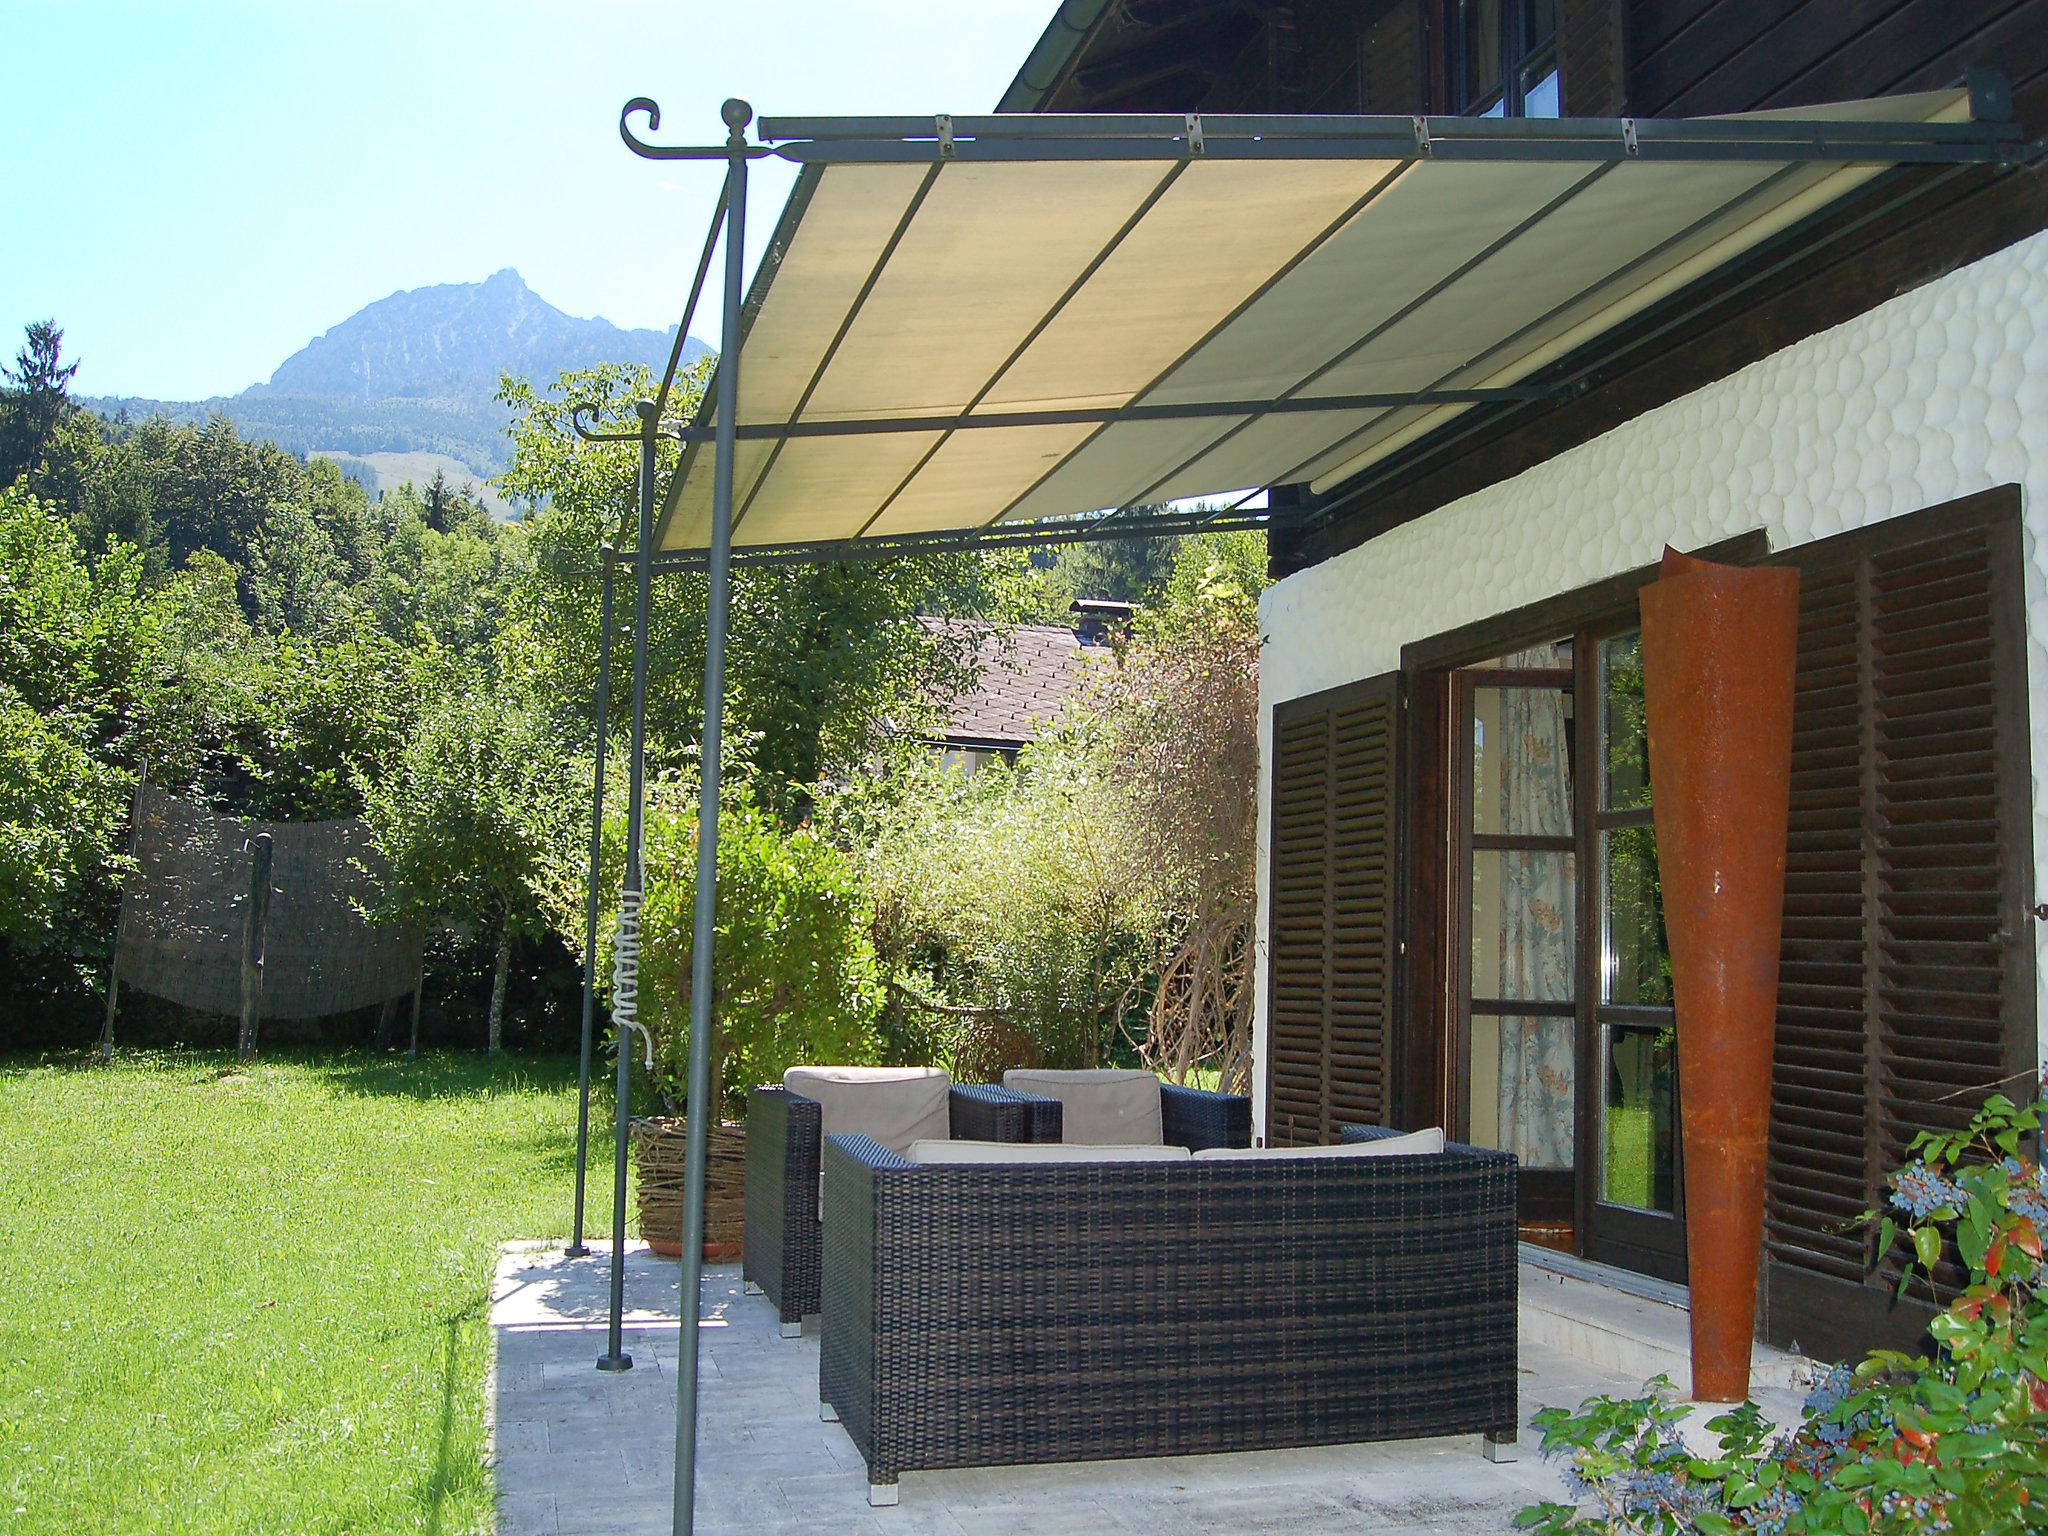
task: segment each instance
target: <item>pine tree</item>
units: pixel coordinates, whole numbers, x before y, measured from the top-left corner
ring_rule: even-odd
[[[61,364],[62,332],[51,319],[28,324],[25,344],[12,369],[0,369],[0,377],[9,386],[0,392],[0,486],[8,485],[39,468],[47,443],[69,408],[68,387],[79,366]]]

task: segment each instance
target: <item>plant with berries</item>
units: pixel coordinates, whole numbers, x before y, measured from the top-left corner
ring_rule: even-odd
[[[1709,1420],[1719,1451],[1709,1455],[1689,1445],[1680,1431],[1688,1412],[1662,1377],[1638,1398],[1591,1398],[1575,1412],[1553,1407],[1535,1415],[1546,1456],[1561,1459],[1570,1500],[1523,1509],[1517,1524],[1548,1536],[1767,1536],[1924,1536],[1928,1533],[1986,1536],[2048,1531],[2048,1275],[2042,1249],[2048,1230],[2048,1177],[2039,1160],[2048,1081],[2040,1098],[2024,1108],[1996,1094],[1958,1132],[1918,1136],[1906,1165],[1890,1175],[1888,1209],[1865,1213],[1879,1263],[1903,1243],[1899,1293],[1919,1292],[1937,1308],[1926,1335],[1928,1354],[1876,1351],[1853,1369],[1836,1365],[1815,1384],[1797,1425],[1776,1433],[1753,1403]]]

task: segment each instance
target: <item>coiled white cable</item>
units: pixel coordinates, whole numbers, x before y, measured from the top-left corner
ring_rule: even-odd
[[[652,1071],[654,1066],[652,1034],[637,1020],[637,995],[641,941],[640,920],[642,892],[631,887],[622,890],[614,937],[612,1016],[623,1047],[628,1031],[637,1031],[642,1040],[646,1070]]]

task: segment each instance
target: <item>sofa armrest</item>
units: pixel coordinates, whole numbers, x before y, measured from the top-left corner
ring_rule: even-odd
[[[1231,1095],[1161,1082],[1162,1140],[1165,1144],[1189,1147],[1190,1151],[1214,1148],[1248,1148],[1251,1143],[1251,1101],[1246,1095]]]
[[[950,1093],[950,1133],[953,1139],[1013,1142],[1060,1141],[1060,1104],[1057,1100],[1019,1093],[996,1085],[954,1084]],[[1043,1134],[1049,1124],[1050,1134]]]
[[[1406,1134],[1394,1128],[1382,1126],[1354,1125],[1340,1127],[1339,1144],[1345,1144],[1389,1139]]]
[[[1339,1139],[1340,1144],[1385,1140],[1409,1134],[1394,1127],[1357,1125],[1341,1127]],[[1446,1154],[1477,1156],[1490,1159],[1506,1158],[1511,1162],[1516,1162],[1512,1155],[1495,1149],[1462,1143],[1447,1139],[1444,1148]]]

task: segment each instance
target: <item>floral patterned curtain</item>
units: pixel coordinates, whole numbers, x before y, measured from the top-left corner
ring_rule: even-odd
[[[1498,1112],[1503,1140],[1527,1168],[1568,1168],[1574,1163],[1575,1022],[1571,1017],[1501,1017]],[[1503,854],[1500,949],[1501,995],[1515,999],[1569,1002],[1573,996],[1575,905],[1571,856],[1562,853],[1525,851]],[[1572,812],[1564,693],[1549,688],[1502,689],[1498,792],[1505,825],[1522,834],[1571,836]],[[1554,664],[1547,654],[1523,665]]]

